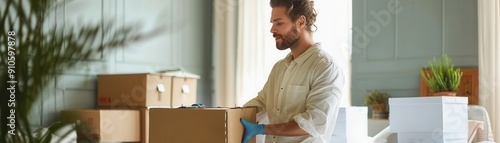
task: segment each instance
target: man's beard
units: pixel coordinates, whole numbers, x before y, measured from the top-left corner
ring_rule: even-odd
[[[281,38],[281,43],[276,42],[276,45],[277,49],[281,50],[285,50],[291,47],[295,46],[300,37],[300,33],[299,32],[294,25],[289,32],[284,36],[280,34],[274,34],[273,37],[277,37]]]

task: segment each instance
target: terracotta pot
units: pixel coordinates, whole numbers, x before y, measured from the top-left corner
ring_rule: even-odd
[[[373,111],[386,111],[386,105],[384,104],[373,104],[372,107],[373,107]]]
[[[456,92],[434,92],[433,95],[436,96],[456,96]]]

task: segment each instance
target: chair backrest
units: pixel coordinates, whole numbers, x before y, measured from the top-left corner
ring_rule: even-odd
[[[390,131],[390,126],[388,126],[385,128],[374,136],[373,135],[372,142],[373,143],[386,143],[390,135],[394,133]]]
[[[482,121],[484,124],[484,128],[477,131],[476,136],[473,141],[473,142],[488,141],[494,141],[493,135],[491,127],[490,119],[487,111],[484,107],[477,105],[469,105],[468,108],[468,119],[471,120],[475,120]]]

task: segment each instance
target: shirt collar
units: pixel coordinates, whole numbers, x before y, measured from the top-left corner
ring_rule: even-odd
[[[292,61],[292,54],[291,52],[285,57],[286,61],[286,65],[288,65],[292,62],[294,62],[300,65],[306,61],[312,54],[319,50],[320,44],[321,43],[315,43],[303,53],[297,57],[297,58]]]

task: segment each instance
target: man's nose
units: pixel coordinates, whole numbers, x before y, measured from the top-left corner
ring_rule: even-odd
[[[273,25],[270,30],[270,32],[274,34],[278,32],[276,30]]]

